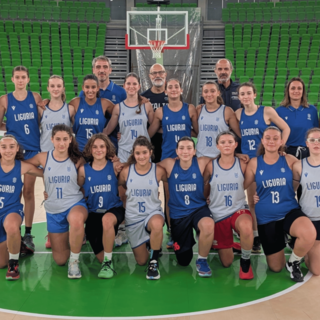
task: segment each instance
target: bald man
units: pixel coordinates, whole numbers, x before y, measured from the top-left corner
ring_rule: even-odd
[[[141,95],[149,100],[153,107],[154,111],[158,108],[163,106],[168,103],[168,99],[165,93],[165,86],[166,78],[167,74],[165,68],[160,64],[155,64],[150,68],[149,75],[150,79],[152,83],[152,87],[141,94]],[[152,138],[151,141],[154,146],[155,163],[160,162],[161,157],[162,143],[162,133],[157,132]]]
[[[215,72],[217,76],[218,80],[217,81],[219,85],[221,94],[225,105],[231,107],[235,111],[241,107],[240,101],[238,95],[237,89],[239,84],[231,80],[231,76],[233,69],[231,61],[227,59],[221,59],[216,62],[215,68]],[[204,103],[202,96],[200,102],[200,103]]]

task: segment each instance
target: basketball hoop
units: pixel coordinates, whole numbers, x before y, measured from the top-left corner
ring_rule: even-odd
[[[148,41],[151,51],[152,49],[153,54],[153,58],[159,59],[160,57],[161,59],[161,53],[163,52],[163,48],[165,44],[165,41],[159,40],[150,40]]]

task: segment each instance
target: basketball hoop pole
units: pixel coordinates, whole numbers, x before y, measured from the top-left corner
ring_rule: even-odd
[[[160,32],[161,27],[162,19],[160,15],[160,3],[159,5],[158,3],[157,10],[159,13],[157,16],[156,21],[156,29],[158,29],[160,30],[156,32],[156,40],[161,40],[161,30]],[[163,65],[163,52],[161,52],[161,56],[160,58],[156,58],[156,63]]]

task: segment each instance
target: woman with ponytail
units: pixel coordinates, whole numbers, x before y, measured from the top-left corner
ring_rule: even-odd
[[[86,203],[77,181],[77,172],[80,165],[84,163],[76,141],[72,134],[71,128],[63,124],[53,126],[51,140],[55,149],[48,152],[43,152],[26,161],[36,166],[42,166],[44,169],[44,176],[45,190],[48,196],[44,204],[47,218],[47,228],[51,242],[53,258],[58,265],[64,265],[70,256],[68,267],[68,278],[81,278],[81,272],[79,266],[79,256],[82,245],[84,234],[84,224],[87,218],[88,214]]]
[[[132,147],[137,137],[141,135],[145,136],[149,139],[147,128],[147,123],[151,124],[153,121],[154,113],[153,108],[150,102],[143,103],[143,97],[140,96],[139,91],[141,87],[139,77],[134,73],[129,73],[125,78],[123,87],[126,91],[127,97],[124,101],[116,105],[113,111],[112,116],[104,132],[105,134],[110,135],[119,123],[121,137],[118,143],[118,156],[121,162],[126,162],[129,158]]]
[[[99,98],[99,83],[98,78],[94,75],[89,74],[84,77],[82,88],[84,95],[85,96],[73,98],[68,104],[74,107],[75,113],[73,124],[73,132],[74,132],[81,152],[82,152],[87,142],[93,134],[101,133],[106,125],[107,120],[105,116],[106,112],[111,114],[115,105],[110,100],[102,98]]]
[[[234,112],[230,107],[225,106],[223,100],[220,95],[220,90],[218,84],[213,81],[206,81],[202,88],[202,96],[206,103],[197,106],[198,123],[199,129],[198,140],[196,148],[198,157],[207,156],[205,157],[216,158],[220,153],[216,146],[216,138],[220,132],[232,130],[239,137],[241,136],[239,124]]]

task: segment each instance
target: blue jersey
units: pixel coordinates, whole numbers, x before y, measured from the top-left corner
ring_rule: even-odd
[[[73,131],[75,134],[77,142],[78,142],[80,151],[84,151],[83,150],[87,142],[92,135],[97,133],[101,133],[105,127],[106,121],[103,111],[100,98],[97,99],[94,105],[90,105],[86,102],[84,97],[81,97],[78,109],[76,113],[73,127]]]
[[[32,92],[28,91],[27,98],[23,101],[16,100],[12,93],[7,93],[8,101],[7,111],[6,114],[7,120],[6,124],[7,134],[13,134],[17,140],[24,150],[31,151],[40,151],[40,135],[37,106]]]
[[[113,163],[109,160],[106,165],[102,170],[98,171],[94,170],[91,165],[87,162],[84,166],[85,174],[85,182],[83,187],[87,201],[89,212],[104,213],[110,209],[114,207],[119,207],[123,205],[118,195],[118,181],[116,176],[114,172]]]
[[[287,123],[290,128],[290,134],[286,144],[289,146],[297,147],[300,146],[306,147],[305,139],[306,137],[306,132],[310,129],[314,127],[319,127],[318,116],[317,109],[313,105],[309,105],[308,109],[300,105],[297,109],[291,106],[287,107],[281,106],[276,109],[279,116]]]
[[[5,214],[11,211],[13,209],[20,210],[24,209],[20,201],[20,195],[22,190],[23,184],[21,177],[21,161],[15,159],[15,165],[11,171],[5,174],[0,164],[0,217]]]
[[[161,160],[168,158],[176,158],[176,149],[177,143],[179,139],[185,136],[191,137],[191,130],[192,124],[189,113],[189,107],[187,103],[183,103],[182,108],[177,112],[171,111],[167,105],[163,106],[163,115],[162,122],[163,134],[162,151],[162,155]]]
[[[299,206],[295,198],[295,193],[293,187],[293,177],[292,172],[287,163],[285,156],[279,156],[278,160],[275,164],[271,165],[265,163],[262,156],[257,157],[257,168],[255,178],[257,186],[257,193],[259,197],[259,201],[255,206],[255,210],[258,224],[261,225],[274,221],[280,220],[284,218],[288,212],[299,207]]]
[[[116,84],[112,81],[110,80],[108,87],[104,90],[100,88],[99,92],[100,96],[100,98],[104,98],[110,100],[112,103],[117,104],[125,100],[127,96],[125,91],[124,88]],[[117,126],[113,132],[109,135],[109,137],[117,149],[118,144],[117,135],[119,131],[119,127],[117,124]],[[111,117],[111,116],[107,111],[105,115],[107,123],[106,124],[108,123]],[[79,97],[84,97],[84,94],[82,90],[79,95]]]
[[[206,205],[206,200],[204,196],[204,180],[199,168],[198,162],[196,157],[193,157],[192,164],[189,169],[183,170],[180,165],[180,160],[176,160],[170,176],[168,179],[168,182],[170,194],[169,202],[168,203],[170,211],[170,217],[174,219],[181,218],[187,216],[196,210]]]
[[[264,117],[264,106],[260,106],[254,115],[249,116],[245,114],[245,110],[242,110],[241,115],[240,122],[241,140],[242,138],[241,149],[243,154],[247,154],[251,158],[256,157],[256,153],[262,138],[263,133],[268,126],[265,122]]]

